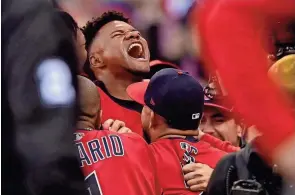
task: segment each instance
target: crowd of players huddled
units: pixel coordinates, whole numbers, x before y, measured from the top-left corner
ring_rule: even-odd
[[[211,73],[207,84],[202,84],[195,78],[174,64],[159,60],[150,61],[148,42],[123,14],[115,11],[108,11],[90,21],[81,29],[69,13],[56,9],[52,13],[44,11],[41,16],[52,15],[60,19],[55,27],[56,32],[66,31],[62,37],[56,40],[74,40],[72,45],[62,41],[63,46],[53,45],[49,52],[45,50],[33,58],[40,64],[33,69],[23,70],[37,72],[33,76],[36,80],[28,92],[33,92],[37,88],[37,97],[41,97],[41,106],[37,103],[29,107],[16,105],[10,107],[12,115],[17,112],[14,122],[21,125],[12,128],[25,128],[27,132],[16,131],[16,145],[13,149],[24,161],[24,165],[20,165],[23,174],[20,178],[25,194],[58,194],[62,192],[66,194],[115,195],[152,195],[171,194],[242,195],[242,194],[275,195],[286,193],[295,188],[293,184],[283,178],[276,163],[268,163],[259,153],[254,144],[264,137],[254,124],[247,124],[242,117],[237,117],[236,110],[227,100],[227,94],[219,76],[215,71]],[[295,102],[295,42],[289,42],[278,49],[276,56],[266,74]],[[49,142],[38,144],[38,140],[52,139],[50,128],[56,128],[53,123],[46,128],[48,132],[38,134],[29,140],[38,139],[33,145],[27,141],[32,128],[42,128],[40,121],[55,121],[53,109],[59,109],[59,105],[63,109],[59,120],[74,120],[76,124],[74,135],[75,148],[73,152],[66,144],[70,137],[63,137],[57,142],[57,146],[45,154],[42,150],[47,151],[47,147],[52,147]],[[63,56],[57,53],[67,49],[72,51],[75,62],[65,62],[75,64],[77,71],[70,70],[61,59],[67,59],[69,54],[65,51]],[[10,46],[9,39],[5,42],[8,49],[5,55],[5,64],[16,63],[11,52],[16,46]],[[17,86],[26,80],[16,79],[14,81],[6,80],[7,86]],[[45,31],[52,27],[48,26],[44,28],[44,35],[37,37],[47,42],[56,41],[47,37]],[[27,117],[32,113],[41,113],[44,108],[49,114],[40,115],[39,119]],[[77,87],[78,112],[73,111],[75,106],[73,89]],[[24,96],[24,94],[8,92],[7,105],[11,102],[11,97]],[[64,168],[72,168],[78,173],[66,173],[60,170]],[[6,187],[10,193],[13,186],[13,181],[9,180]],[[83,173],[85,182],[80,182],[78,166]],[[62,116],[66,112],[76,113],[69,118]],[[20,59],[18,55],[19,62],[31,63],[24,57]],[[22,98],[21,103],[38,100]],[[49,159],[57,159],[59,154],[64,157],[57,162]],[[33,47],[42,48],[42,44],[37,42]],[[61,127],[70,129],[71,124],[67,123]],[[6,68],[7,74],[13,74],[13,70]],[[68,190],[58,191],[65,186],[70,186]],[[47,174],[49,179],[41,182],[38,178],[44,179]],[[15,25],[21,25],[21,19],[16,20]],[[49,59],[46,55],[62,57]],[[74,181],[65,181],[65,178],[70,178]],[[79,157],[73,160],[74,153]],[[20,38],[20,44],[26,41]],[[53,182],[52,178],[60,178]],[[71,71],[74,76],[71,81]],[[47,190],[54,185],[54,189]],[[35,151],[29,153],[25,150]],[[58,50],[55,54],[52,50]]]
[[[258,194],[263,193],[281,193],[282,187],[282,179],[271,167],[265,164],[252,147],[251,141],[257,139],[259,132],[254,125],[247,126],[233,115],[234,109],[223,102],[226,96],[222,93],[220,83],[216,75],[212,77],[207,86],[202,86],[188,73],[179,69],[176,65],[161,61],[151,62],[147,42],[122,14],[117,12],[107,12],[89,22],[82,30],[85,36],[85,44],[87,52],[83,59],[87,61],[84,66],[83,78],[79,76],[80,88],[80,103],[81,111],[79,118],[75,140],[79,153],[81,167],[91,194],[198,194],[204,191],[208,194],[223,194],[252,189]],[[288,66],[294,66],[294,55],[288,55],[279,61],[270,69],[269,74],[274,75],[281,74]],[[220,161],[217,172],[211,177],[213,171],[220,159],[228,153],[232,154]],[[74,35],[81,31],[76,27],[73,31]],[[237,154],[233,153],[246,146],[246,148]],[[250,163],[254,163],[248,171],[246,167]],[[242,159],[236,162],[235,158],[240,155]],[[84,48],[80,47],[80,53],[85,53]],[[243,179],[239,184],[233,182]],[[244,173],[239,173],[238,168]],[[110,187],[110,183],[116,186]],[[210,178],[211,182],[208,188]]]

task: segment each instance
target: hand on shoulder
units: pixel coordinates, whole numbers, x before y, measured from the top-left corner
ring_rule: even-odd
[[[121,133],[131,133],[132,131],[127,127],[126,127],[124,122],[119,120],[117,120],[109,119],[105,121],[102,126],[103,126],[103,129],[109,130],[114,132]]]

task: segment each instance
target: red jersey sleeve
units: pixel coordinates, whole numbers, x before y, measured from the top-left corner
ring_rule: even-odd
[[[226,141],[223,141],[208,134],[204,134],[201,138],[200,140],[208,143],[213,147],[228,153],[239,151],[241,149],[238,147],[234,147],[236,146],[231,145],[231,143]]]
[[[289,0],[280,1],[274,0],[208,0],[204,5],[199,7],[197,15],[199,31],[202,38],[201,42],[202,56],[209,67],[215,69],[217,68],[223,80],[223,84],[227,89],[231,101],[234,102],[238,112],[244,116],[248,123],[255,124],[262,133],[264,133],[264,138],[256,145],[262,150],[264,154],[271,154],[276,146],[280,144],[294,133],[295,123],[292,113],[288,108],[288,105],[279,90],[272,84],[267,76],[267,60],[266,53],[263,48],[261,38],[267,36],[263,33],[257,32],[257,29],[261,29],[266,25],[275,21],[276,18],[283,18],[293,16],[295,9],[295,0]]]

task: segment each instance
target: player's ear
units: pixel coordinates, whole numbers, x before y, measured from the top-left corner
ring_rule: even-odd
[[[89,61],[91,69],[101,68],[105,66],[101,53],[97,52],[93,52],[95,53],[91,53],[89,57]]]
[[[203,118],[204,116],[204,115],[203,113],[199,121],[198,128],[198,130],[200,126]]]
[[[237,127],[237,133],[238,137],[242,137],[243,135],[243,130],[241,126],[239,124]]]
[[[100,111],[100,118],[102,118],[102,115],[103,111],[101,109]]]
[[[100,110],[99,115],[99,120],[100,118],[99,123],[100,124],[101,124],[102,116],[102,110]]]
[[[155,121],[156,123],[155,119],[155,115],[153,111],[150,112],[150,116],[149,129],[151,129],[154,125],[155,127]]]
[[[98,127],[98,129],[101,125],[102,114],[102,110],[100,110],[97,114],[96,123],[96,127]]]

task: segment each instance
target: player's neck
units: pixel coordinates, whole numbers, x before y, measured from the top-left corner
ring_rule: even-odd
[[[78,121],[76,125],[76,127],[79,131],[80,128],[80,130],[87,129],[95,129],[95,124],[94,126],[91,122],[87,121]]]
[[[130,84],[141,81],[141,79],[137,77],[138,78],[133,77],[129,75],[129,77],[125,76],[126,77],[119,77],[112,75],[107,75],[103,80],[103,82],[109,94],[116,98],[124,100],[132,100],[128,95],[126,91],[127,88]]]

